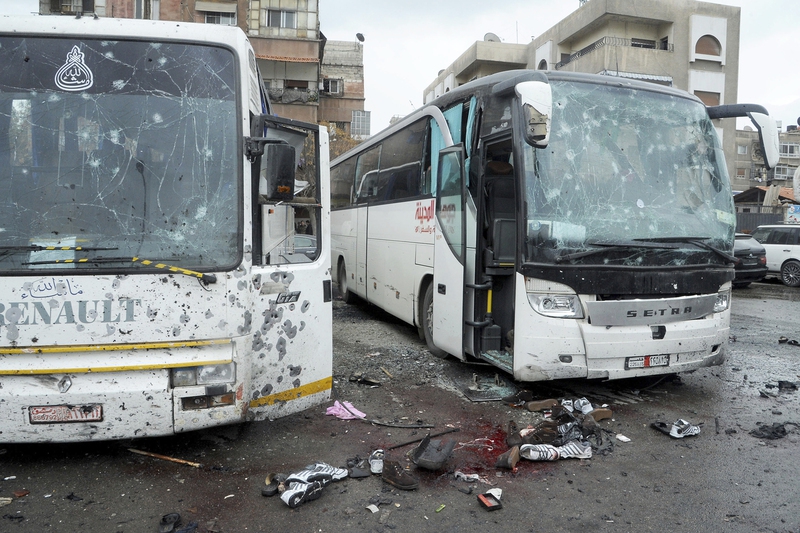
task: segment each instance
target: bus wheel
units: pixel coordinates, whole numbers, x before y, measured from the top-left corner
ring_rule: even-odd
[[[790,287],[796,287],[800,286],[800,262],[792,260],[789,260],[781,267],[781,278],[784,284]]]
[[[355,296],[352,292],[348,290],[347,285],[347,272],[345,266],[344,261],[340,261],[337,271],[338,275],[337,281],[340,295],[343,301],[348,304],[353,304],[355,301]]]
[[[427,286],[423,303],[422,314],[422,324],[425,340],[429,351],[435,356],[439,358],[446,358],[449,354],[443,350],[436,347],[433,342],[433,336],[432,332],[433,322],[433,283],[431,283]]]

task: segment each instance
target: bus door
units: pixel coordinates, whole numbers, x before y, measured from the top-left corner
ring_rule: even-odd
[[[463,143],[442,149],[439,153],[436,187],[436,225],[434,245],[433,316],[432,332],[434,344],[441,349],[462,359],[464,335],[464,307],[466,244],[465,204],[466,190],[464,166],[464,154]]]
[[[476,323],[481,325],[476,341],[481,348],[475,352],[483,358],[490,357],[494,360],[505,352],[513,334],[514,322],[515,270],[517,240],[516,235],[517,224],[514,162],[511,138],[486,145],[481,191],[483,204],[478,249],[482,251],[480,274],[476,276],[476,282],[486,291],[482,297],[476,296]],[[510,360],[505,364],[510,365]]]

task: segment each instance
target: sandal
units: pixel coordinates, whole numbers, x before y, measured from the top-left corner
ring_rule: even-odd
[[[789,340],[787,344],[794,346],[800,346],[800,342],[794,339],[790,340]]]
[[[788,342],[789,340],[787,337],[783,336],[781,336],[778,340],[779,343],[783,344]]]

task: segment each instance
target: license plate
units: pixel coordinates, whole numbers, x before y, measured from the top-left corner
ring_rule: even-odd
[[[669,354],[665,354],[663,355],[642,356],[636,357],[629,357],[625,359],[625,370],[634,369],[669,366]]]
[[[60,423],[83,422],[94,422],[103,420],[102,404],[90,404],[86,405],[74,405],[33,406],[29,407],[29,416],[31,424],[45,424]]]

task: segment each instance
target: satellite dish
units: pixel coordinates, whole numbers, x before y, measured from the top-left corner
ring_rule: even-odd
[[[364,42],[364,37],[362,33],[357,33],[356,36],[359,42]]]
[[[484,41],[489,42],[501,42],[500,38],[495,34],[490,32],[486,33],[484,37]]]

